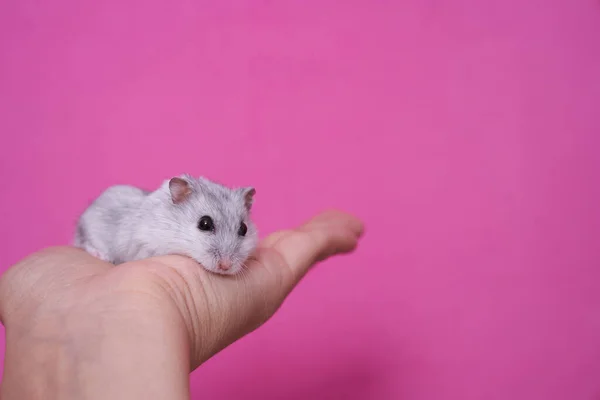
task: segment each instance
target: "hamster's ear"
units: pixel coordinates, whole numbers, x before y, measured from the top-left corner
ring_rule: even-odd
[[[169,182],[169,188],[172,200],[174,204],[180,204],[188,198],[192,191],[189,183],[185,180],[179,177],[173,177]]]
[[[244,197],[244,201],[246,209],[249,211],[251,210],[256,192],[255,188],[251,187],[241,188]]]

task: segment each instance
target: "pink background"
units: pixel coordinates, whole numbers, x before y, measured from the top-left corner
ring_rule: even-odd
[[[600,397],[600,156],[600,3],[596,0],[424,1],[321,0],[263,1],[136,0],[84,1],[3,0],[0,6],[0,206],[2,217],[0,264],[3,269],[40,247],[69,242],[77,215],[104,187],[121,182],[153,187],[169,175],[184,172],[206,175],[232,185],[251,184],[257,187],[256,219],[263,233],[296,224],[320,209],[336,206],[355,213],[366,221],[367,233],[356,254],[331,260],[310,274],[267,325],[228,348],[191,375],[194,399],[441,399],[582,400]]]

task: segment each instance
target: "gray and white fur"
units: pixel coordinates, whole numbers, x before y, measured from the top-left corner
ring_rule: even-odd
[[[76,246],[101,259],[116,264],[162,255],[177,254],[192,258],[210,272],[231,275],[240,272],[259,241],[257,230],[250,217],[255,189],[251,187],[229,188],[202,177],[198,178],[185,174],[165,181],[156,191],[150,192],[129,185],[117,185],[108,188],[91,204],[79,218],[74,242]]]

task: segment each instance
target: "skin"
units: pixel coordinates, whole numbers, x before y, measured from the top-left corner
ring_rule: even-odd
[[[274,233],[261,243],[243,275],[225,276],[209,273],[190,258],[179,256],[162,256],[127,263],[115,267],[73,247],[49,248],[31,255],[8,270],[0,279],[0,317],[6,329],[6,345],[4,377],[0,391],[2,400],[73,399],[95,400],[100,399],[189,399],[189,373],[222,349],[266,322],[276,311],[290,292],[314,264],[334,255],[354,251],[363,230],[362,222],[349,215],[334,210],[318,215],[297,228]]]

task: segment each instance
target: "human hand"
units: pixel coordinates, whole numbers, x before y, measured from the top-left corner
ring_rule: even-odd
[[[314,264],[331,256],[353,251],[363,230],[362,223],[350,215],[332,211],[317,216],[298,228],[272,234],[263,241],[242,275],[227,277],[208,273],[191,259],[179,256],[164,256],[114,266],[97,259],[78,249],[67,247],[46,249],[28,257],[7,271],[0,280],[0,317],[6,329],[6,347],[4,377],[1,393],[2,400],[47,398],[76,399],[178,399],[188,398],[188,374],[217,352],[258,327],[270,318],[293,288]]]

